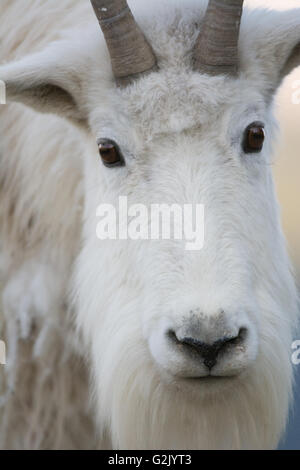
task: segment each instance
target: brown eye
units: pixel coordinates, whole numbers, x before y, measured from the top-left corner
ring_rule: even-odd
[[[261,123],[256,122],[258,123],[253,123],[249,126],[247,128],[245,132],[244,138],[243,147],[245,153],[258,153],[262,150],[265,138],[265,132],[264,125]]]
[[[114,141],[107,139],[101,139],[98,143],[100,156],[104,165],[108,167],[123,166],[124,164],[124,160],[122,155],[118,146]]]

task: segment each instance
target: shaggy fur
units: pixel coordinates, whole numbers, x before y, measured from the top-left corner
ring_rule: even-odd
[[[285,428],[292,387],[290,347],[298,315],[297,296],[282,235],[270,166],[276,128],[272,108],[273,96],[291,66],[290,57],[300,39],[300,11],[244,10],[239,48],[240,70],[238,78],[210,77],[192,71],[191,52],[200,28],[207,2],[198,0],[130,1],[136,17],[158,57],[159,71],[150,74],[126,89],[116,90],[105,44],[89,3],[83,0],[26,0],[25,12],[19,15],[23,0],[2,0],[0,10],[3,23],[0,34],[1,56],[7,63],[0,66],[0,78],[7,83],[8,100],[18,102],[0,108],[0,205],[1,261],[4,333],[8,348],[8,366],[0,369],[2,394],[1,400],[0,446],[7,448],[187,448],[275,448]],[[193,309],[199,309],[211,317],[220,309],[230,312],[233,319],[245,315],[256,332],[257,357],[243,374],[225,383],[212,385],[176,380],[156,361],[151,341],[167,318],[176,321]],[[183,252],[181,242],[99,241],[96,237],[96,208],[100,202],[116,202],[119,195],[126,195],[132,203],[204,203],[206,208],[206,245],[200,253]],[[126,167],[113,170],[101,166],[95,141],[102,136],[118,141],[126,160]],[[267,138],[262,154],[246,156],[240,149],[244,129],[255,120],[265,122]],[[293,55],[293,65],[300,62],[300,57]],[[87,369],[92,375],[89,387]]]

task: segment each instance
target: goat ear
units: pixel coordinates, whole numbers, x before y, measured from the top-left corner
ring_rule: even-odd
[[[291,52],[281,71],[280,72],[280,77],[281,81],[283,79],[296,68],[300,65],[300,29],[299,31],[299,42],[293,47]]]
[[[262,80],[262,85],[268,93],[274,94],[286,76],[294,69],[300,65],[300,9],[296,8],[285,10],[270,10],[257,8],[253,10],[246,10],[244,15],[248,17],[243,23],[241,30],[241,68],[253,77],[253,79]]]
[[[0,80],[4,82],[6,90],[6,96],[7,102],[20,102],[42,113],[53,113],[77,122],[83,122],[85,118],[80,107],[80,100],[81,102],[79,79],[74,69],[74,64],[68,66],[68,59],[64,60],[63,56],[57,58],[57,47],[55,55],[52,47],[42,52],[26,57],[18,61],[6,64],[0,66]]]

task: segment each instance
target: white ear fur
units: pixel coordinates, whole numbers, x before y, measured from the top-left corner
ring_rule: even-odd
[[[300,8],[282,11],[263,9],[256,9],[246,12],[247,18],[242,24],[240,38],[241,64],[241,70],[253,79],[261,80],[267,93],[274,94],[286,76],[296,67],[300,65]]]
[[[290,55],[283,68],[281,71],[281,77],[282,79],[295,69],[296,67],[300,66],[300,33],[299,36],[299,43],[295,46],[293,48]]]
[[[31,107],[40,112],[47,113],[53,113],[78,122],[84,121],[85,117],[80,107],[81,96],[80,79],[75,64],[71,64],[67,53],[67,49],[63,47],[59,48],[58,43],[54,43],[41,52],[27,56],[18,61],[6,64],[0,66],[0,79],[5,83],[6,89],[7,101],[19,102]],[[61,50],[60,56],[56,53]]]

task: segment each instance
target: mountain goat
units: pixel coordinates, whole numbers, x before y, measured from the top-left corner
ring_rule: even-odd
[[[91,0],[73,0],[1,0],[0,79],[6,84],[7,104],[0,107],[0,231],[3,335],[7,348],[7,364],[1,367],[0,446],[8,448],[232,449],[276,448],[285,427],[292,391],[291,343],[298,316],[297,295],[282,234],[270,163],[276,132],[272,98],[286,75],[300,63],[300,9],[285,11],[243,8],[243,0],[167,0],[129,1],[134,17],[125,0]],[[186,251],[182,240],[112,239],[99,240],[96,235],[97,208],[102,202],[116,206],[121,195],[131,204],[203,205],[205,209],[205,242],[202,250]]]

